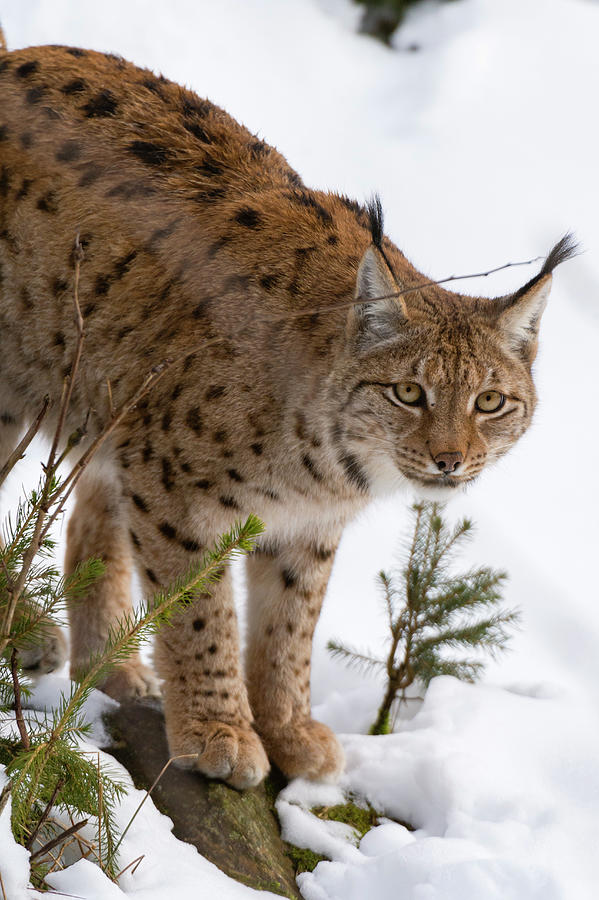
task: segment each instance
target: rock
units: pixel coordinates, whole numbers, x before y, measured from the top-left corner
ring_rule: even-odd
[[[301,898],[295,879],[294,867],[281,838],[274,803],[276,795],[285,782],[280,774],[271,775],[265,784],[250,790],[238,791],[221,782],[208,780],[204,776],[170,765],[150,795],[157,808],[174,820],[174,836],[195,846],[201,854],[234,879],[256,889],[266,890],[290,898]],[[149,789],[169,758],[163,718],[159,703],[155,701],[125,702],[104,718],[114,742],[106,749],[127,768],[137,788]]]

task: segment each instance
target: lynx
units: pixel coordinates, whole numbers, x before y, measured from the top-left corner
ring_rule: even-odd
[[[0,53],[0,456],[6,458],[48,393],[54,406],[45,423],[50,434],[75,349],[73,240],[78,232],[84,252],[79,292],[87,342],[66,425],[72,430],[87,418],[90,439],[104,427],[109,413],[107,382],[116,405],[134,394],[145,374],[167,356],[176,363],[128,416],[81,480],[68,531],[65,570],[93,556],[105,560],[106,574],[70,611],[71,672],[75,678],[104,642],[111,622],[130,607],[130,580],[135,566],[148,593],[170,583],[231,524],[253,511],[266,522],[265,535],[247,561],[249,620],[244,676],[229,573],[157,637],[155,652],[171,754],[197,754],[197,770],[241,788],[260,783],[273,760],[288,777],[333,778],[342,770],[343,754],[333,733],[310,716],[310,661],[312,636],[343,527],[373,498],[408,484],[439,496],[455,492],[509,450],[530,424],[536,400],[530,369],[536,354],[539,323],[555,266],[573,253],[567,238],[555,245],[538,274],[513,295],[490,299],[449,292],[420,274],[384,234],[379,202],[364,207],[338,194],[309,190],[280,154],[204,98],[116,56],[74,48],[52,46]],[[119,699],[159,694],[156,675],[135,657],[107,678],[103,690]],[[56,646],[36,661],[41,669],[57,664]]]

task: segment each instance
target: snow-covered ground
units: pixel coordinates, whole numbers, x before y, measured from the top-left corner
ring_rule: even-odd
[[[588,900],[599,895],[599,681],[598,674],[599,610],[596,569],[598,487],[593,468],[599,440],[597,407],[599,319],[599,127],[597,123],[599,3],[587,0],[463,0],[438,6],[433,1],[412,11],[390,50],[354,33],[358,11],[345,0],[127,0],[106,0],[100,5],[64,0],[0,0],[0,17],[11,47],[40,43],[67,43],[114,51],[187,84],[218,103],[282,151],[310,185],[340,190],[361,199],[378,189],[387,212],[387,232],[422,270],[436,277],[484,270],[505,262],[544,254],[566,229],[574,229],[586,252],[559,270],[544,321],[536,375],[541,401],[533,428],[514,451],[451,508],[474,517],[478,532],[464,559],[508,569],[507,603],[522,608],[524,625],[513,641],[513,652],[490,666],[484,684],[473,687],[442,678],[433,683],[420,710],[391,737],[360,736],[372,719],[380,688],[330,660],[323,647],[329,637],[375,647],[384,634],[374,583],[375,572],[393,562],[399,535],[407,524],[407,498],[395,498],[372,508],[349,529],[338,555],[314,650],[313,696],[316,715],[343,733],[348,765],[340,788],[363,796],[391,819],[368,833],[357,848],[345,828],[321,822],[304,810],[315,804],[339,802],[339,789],[292,782],[278,802],[285,835],[331,858],[300,878],[306,900],[352,900],[368,896],[409,900]],[[125,862],[147,853],[137,872],[112,885],[86,862],[53,878],[56,889],[91,900],[110,898],[250,897],[249,889],[232,882],[168,834],[168,823],[148,804],[125,840]],[[27,856],[10,843],[6,811],[0,819],[0,868],[10,900],[26,896]],[[502,293],[529,278],[527,270],[511,269],[468,284],[471,292]],[[128,798],[120,818],[125,823],[138,800]],[[418,830],[409,834],[394,818],[410,821]],[[61,680],[50,678],[49,697],[57,695]]]

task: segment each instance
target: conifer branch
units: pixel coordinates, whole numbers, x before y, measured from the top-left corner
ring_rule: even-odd
[[[383,592],[384,606],[389,628],[386,655],[380,658],[330,640],[327,646],[333,656],[361,669],[383,669],[386,673],[385,693],[370,733],[383,735],[391,730],[392,707],[406,700],[406,690],[417,680],[426,687],[435,676],[448,675],[473,682],[485,670],[482,659],[456,658],[455,651],[483,651],[493,656],[507,648],[511,628],[518,624],[518,615],[516,611],[494,609],[501,599],[501,586],[506,574],[484,567],[458,576],[450,574],[449,566],[461,541],[468,537],[472,529],[471,520],[463,519],[452,529],[444,523],[440,506],[434,503],[418,503],[413,506],[414,526],[403,571],[392,575],[383,572],[377,577]]]

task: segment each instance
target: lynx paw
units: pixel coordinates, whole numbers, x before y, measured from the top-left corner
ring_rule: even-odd
[[[312,719],[291,723],[283,729],[262,735],[269,757],[289,778],[300,777],[316,780],[335,781],[343,770],[345,760],[343,750],[333,732],[325,725]]]
[[[44,629],[44,636],[41,642],[23,650],[20,654],[20,660],[22,667],[32,674],[45,674],[61,668],[67,659],[67,641],[61,629],[56,625],[46,625]]]
[[[118,701],[135,700],[147,697],[159,697],[161,693],[158,679],[151,669],[138,661],[130,661],[124,663],[114,670],[100,686],[101,690]]]
[[[209,777],[223,780],[239,790],[259,785],[270,769],[267,756],[257,735],[249,726],[245,728],[216,721],[196,722],[185,734],[177,739],[168,739],[172,754],[197,754],[197,759],[181,760],[177,763],[183,767],[196,769]]]

